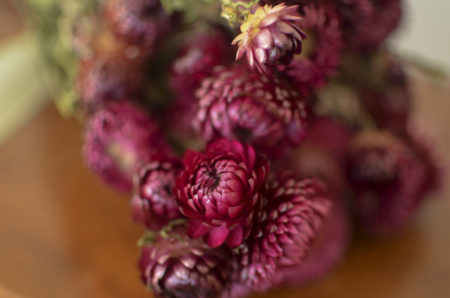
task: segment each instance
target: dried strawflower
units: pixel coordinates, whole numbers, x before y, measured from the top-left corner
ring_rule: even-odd
[[[175,187],[178,203],[183,214],[190,219],[190,225],[188,231],[189,235],[195,238],[205,236],[208,244],[213,247],[219,246],[225,242],[231,247],[237,247],[250,234],[252,219],[256,214],[261,202],[261,193],[264,187],[268,168],[267,161],[259,156],[251,146],[235,141],[221,139],[209,144],[205,152],[201,153],[187,150],[183,159],[184,168],[177,180]]]
[[[264,205],[261,216],[257,217],[257,223],[251,235],[239,248],[240,264],[241,268],[238,274],[237,283],[245,285],[255,291],[262,292],[273,286],[279,285],[283,280],[283,270],[296,266],[300,266],[301,262],[308,254],[329,213],[333,203],[325,185],[319,180],[313,178],[298,180],[290,172],[284,172],[275,180],[270,183],[269,190],[264,198]]]
[[[336,267],[342,260],[346,253],[349,245],[351,233],[350,218],[343,201],[338,200],[334,200],[333,205],[320,230],[310,250],[308,257],[296,266],[291,267],[283,270],[283,281],[294,286],[298,286],[323,277]]]
[[[189,239],[183,226],[170,227],[170,225],[168,230],[156,235],[155,239],[145,245],[142,249],[139,264],[142,279],[146,286],[152,290],[156,297],[167,298],[180,298],[193,297],[204,298],[219,297],[224,289],[228,287],[229,281],[233,268],[233,261],[230,257],[229,251],[223,247],[219,248],[211,248],[199,239]]]
[[[104,181],[121,190],[130,191],[132,184],[132,176],[135,170],[142,164],[151,161],[154,156],[161,153],[169,156],[173,153],[165,141],[157,126],[146,113],[128,101],[111,102],[94,113],[88,121],[83,151],[85,161],[89,168],[98,174]]]
[[[302,19],[299,24],[307,33],[310,38],[304,42],[304,50],[302,54],[295,57],[292,62],[286,69],[287,73],[291,76],[296,83],[306,89],[313,89],[324,86],[327,78],[335,74],[341,58],[343,45],[343,38],[339,21],[335,6],[328,3],[315,3],[304,6],[301,13]]]
[[[360,220],[369,231],[376,234],[388,234],[404,226],[406,222],[410,219],[424,199],[424,189],[427,184],[427,168],[424,162],[401,140],[388,132],[366,131],[356,136],[349,150],[348,171],[348,176],[353,186],[355,194],[355,202],[357,214]]]
[[[197,93],[198,101],[198,109],[195,126],[206,140],[211,140],[218,137],[224,137],[247,142],[271,156],[277,156],[288,148],[299,144],[305,136],[309,113],[309,100],[301,95],[289,81],[282,77],[274,76],[270,78],[264,75],[241,66],[236,66],[230,69],[218,69],[214,75],[206,79]]]
[[[106,18],[113,33],[119,38],[130,44],[152,49],[170,30],[170,18],[163,10],[158,0],[108,0],[106,3]]]
[[[302,42],[307,36],[302,32],[298,26],[298,22],[301,18],[297,11],[298,6],[287,6],[284,4],[280,4],[273,7],[269,5],[259,6],[254,13],[248,15],[247,19],[243,22],[240,28],[242,33],[234,39],[233,44],[238,43],[239,47],[236,56],[237,60],[241,58],[245,55],[250,67],[255,67],[262,72],[266,72],[268,67],[280,64],[289,64],[295,54],[299,54],[302,50]]]
[[[133,217],[135,221],[145,224],[149,229],[158,229],[165,225],[170,221],[181,217],[173,189],[176,178],[182,167],[180,162],[175,159],[163,157],[158,157],[141,167],[137,172],[134,178],[134,192],[131,204],[132,206]]]

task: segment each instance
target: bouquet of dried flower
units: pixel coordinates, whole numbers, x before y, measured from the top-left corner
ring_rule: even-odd
[[[141,257],[139,263],[143,282],[158,297],[239,297],[287,284],[299,285],[321,277],[334,268],[344,256],[354,227],[378,237],[394,233],[410,221],[429,193],[439,186],[441,170],[430,142],[416,130],[410,116],[412,105],[408,73],[400,58],[388,50],[386,40],[398,25],[402,16],[402,1],[398,0],[123,0],[47,1],[29,0],[38,14],[44,54],[55,70],[60,88],[57,103],[64,113],[73,113],[85,123],[84,156],[87,166],[112,187],[131,194],[131,213],[134,220],[147,230],[140,241]]]

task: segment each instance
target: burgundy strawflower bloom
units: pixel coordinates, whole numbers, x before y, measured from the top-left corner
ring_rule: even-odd
[[[371,51],[376,50],[397,27],[402,17],[402,0],[346,0],[339,3],[341,20],[345,32],[345,36],[347,40],[347,44],[352,48],[358,50]]]
[[[271,5],[259,6],[254,13],[251,13],[241,25],[241,33],[234,39],[233,44],[237,43],[239,47],[236,56],[237,60],[241,58],[245,55],[251,68],[255,67],[262,72],[266,72],[268,67],[280,64],[289,64],[295,54],[299,54],[302,50],[302,42],[307,36],[299,29],[298,22],[301,18],[297,11],[298,6],[287,6],[283,3],[272,7]]]
[[[401,227],[410,219],[424,199],[424,187],[427,183],[427,171],[424,162],[400,139],[387,132],[366,131],[356,136],[349,150],[348,176],[354,188],[356,209],[358,217],[369,231],[376,234],[388,234]]]
[[[156,297],[167,298],[195,298],[193,297],[205,298],[220,297],[223,290],[228,286],[231,273],[233,269],[233,261],[229,252],[226,248],[210,248],[200,239],[189,239],[186,235],[185,229],[181,227],[176,227],[171,229],[164,234],[158,234],[154,240],[143,247],[139,263],[142,279],[146,286],[151,289]]]
[[[160,157],[155,159],[141,167],[134,178],[134,192],[132,200],[132,207],[133,217],[136,222],[144,223],[149,229],[158,229],[164,226],[171,220],[182,217],[178,207],[173,189],[176,177],[182,168],[181,164],[178,160],[168,158]]]
[[[131,177],[133,173],[137,168],[141,164],[151,161],[153,156],[162,153],[167,155],[171,155],[171,151],[157,127],[145,112],[127,101],[111,102],[91,116],[87,125],[85,140],[83,151],[85,160],[89,168],[95,172],[106,182],[119,189],[127,191],[131,190]]]
[[[389,130],[400,135],[405,135],[412,105],[412,100],[409,87],[408,78],[401,64],[397,61],[390,60],[381,72],[378,78],[378,82],[370,86],[361,89],[360,94],[361,102],[366,111],[372,116],[378,127]]]
[[[302,20],[299,21],[299,26],[305,30],[309,38],[303,44],[303,51],[302,55],[296,56],[291,63],[286,69],[291,77],[295,80],[297,84],[306,88],[316,88],[324,85],[326,78],[335,74],[337,66],[339,65],[343,44],[343,39],[339,22],[335,7],[328,3],[317,3],[304,6],[301,9]]]
[[[258,156],[252,147],[236,141],[222,139],[210,143],[204,153],[187,151],[183,159],[184,169],[176,181],[175,188],[178,203],[183,214],[190,219],[188,234],[194,238],[204,236],[209,246],[216,247],[225,242],[231,247],[237,247],[247,237],[250,231],[253,217],[256,213],[261,202],[261,193],[265,184],[265,180],[268,170],[268,164],[266,160]]]
[[[92,111],[100,107],[108,102],[120,100],[124,98],[136,98],[140,93],[143,80],[142,75],[142,70],[135,61],[131,61],[119,54],[113,54],[111,55],[103,55],[89,59],[80,63],[80,69],[78,75],[76,87],[82,102],[87,109]]]
[[[281,283],[283,270],[290,267],[299,265],[308,254],[313,242],[327,217],[332,206],[331,198],[324,184],[315,178],[298,180],[291,173],[285,172],[276,180],[272,181],[267,194],[264,198],[264,204],[261,216],[257,220],[254,230],[248,239],[239,247],[240,263],[241,269],[238,273],[238,283],[246,285],[255,291],[264,292],[270,287],[275,286]]]
[[[195,126],[207,141],[219,137],[225,137],[231,139],[235,139],[247,142],[271,156],[279,155],[287,146],[298,145],[306,134],[306,126],[309,113],[309,103],[285,78],[275,75],[269,78],[264,75],[241,66],[236,66],[230,69],[221,69],[216,71],[215,75],[203,81],[202,87],[197,91],[198,103],[198,109]]]
[[[371,17],[374,13],[375,8],[373,4],[373,0],[340,0],[336,1],[337,5],[337,9],[343,30],[350,30],[354,34],[360,30],[358,26],[352,27],[356,24],[361,24],[366,21],[367,18]],[[344,38],[349,39],[351,36],[344,36]]]
[[[170,30],[170,18],[163,10],[158,0],[108,0],[106,3],[106,17],[109,26],[115,35],[129,44],[150,48],[154,47]]]
[[[337,266],[345,255],[350,241],[351,234],[349,216],[342,201],[335,200],[333,206],[325,220],[321,229],[320,229],[307,257],[295,267],[286,268],[283,272],[283,278],[286,283],[296,286],[321,278],[327,274]]]

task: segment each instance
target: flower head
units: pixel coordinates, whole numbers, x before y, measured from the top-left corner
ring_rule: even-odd
[[[177,226],[175,228],[171,228],[163,234],[159,233],[152,242],[143,247],[139,263],[142,279],[146,286],[151,289],[157,297],[169,297],[174,298],[197,297],[202,298],[219,297],[223,291],[228,285],[233,267],[233,263],[228,250],[223,247],[219,248],[210,248],[200,240],[196,239],[195,240],[187,238],[185,228]]]
[[[252,234],[239,248],[240,261],[239,282],[246,285],[255,291],[264,292],[271,286],[275,286],[283,281],[283,270],[300,265],[302,261],[308,254],[324,222],[328,216],[333,203],[325,185],[318,179],[296,179],[290,172],[284,172],[278,178],[270,183],[269,190],[266,194],[261,216],[257,218],[258,221]]]
[[[80,70],[78,74],[76,87],[84,106],[89,110],[93,110],[97,109],[108,102],[120,100],[124,98],[136,98],[140,93],[143,80],[142,73],[142,69],[133,61],[127,59],[118,54],[114,54],[91,58],[80,63]]]
[[[391,57],[387,57],[387,61],[382,61],[376,65],[382,70],[375,74],[376,82],[372,82],[371,85],[361,89],[359,94],[363,108],[371,115],[378,127],[391,131],[399,135],[405,135],[412,108],[412,99],[408,76],[399,62]]]
[[[208,145],[206,152],[202,153],[191,151],[186,152],[183,160],[184,168],[177,180],[175,186],[178,203],[183,214],[190,219],[189,235],[195,238],[205,236],[209,246],[216,247],[225,242],[231,247],[236,247],[247,237],[250,231],[253,216],[257,213],[261,200],[261,192],[265,184],[265,180],[268,170],[268,165],[266,160],[258,156],[252,147],[236,141],[221,139]]]
[[[255,66],[260,72],[265,72],[268,66],[273,66],[279,64],[289,64],[295,54],[301,53],[302,47],[302,40],[307,37],[299,28],[297,23],[301,18],[297,11],[298,6],[287,6],[284,4],[280,4],[273,7],[269,5],[259,6],[254,13],[250,14],[241,26],[241,33],[234,39],[233,44],[238,43],[239,47],[235,58],[239,59],[246,55],[248,63],[251,68]]]
[[[320,230],[313,244],[307,257],[296,266],[283,269],[283,281],[296,286],[315,280],[324,276],[336,267],[345,255],[350,241],[351,232],[350,225],[350,217],[343,202],[339,200],[334,200],[333,205]]]
[[[349,149],[348,170],[348,176],[355,193],[355,203],[359,218],[369,231],[376,234],[383,234],[390,233],[403,226],[413,215],[424,198],[424,187],[427,183],[427,166],[412,149],[408,147],[402,140],[387,132],[366,131],[356,136]]]
[[[339,1],[339,8],[341,21],[344,30],[348,45],[353,49],[365,51],[373,51],[380,47],[389,35],[396,29],[400,22],[402,15],[402,0],[348,0],[346,1]]]
[[[157,42],[169,32],[170,26],[170,18],[163,10],[158,0],[108,0],[106,6],[106,15],[109,26],[116,36],[121,39],[130,44],[147,48],[151,48],[156,46]]]
[[[172,190],[175,183],[175,178],[181,169],[181,165],[179,161],[175,159],[163,158],[153,158],[153,160],[140,168],[135,177],[134,184],[134,194],[132,200],[132,205],[133,217],[135,221],[143,223],[150,229],[159,229],[171,220],[181,217],[178,206],[176,202],[175,196]]]
[[[158,128],[148,115],[136,106],[127,101],[111,102],[106,105],[91,116],[88,123],[86,133],[83,151],[85,160],[89,168],[101,176],[102,179],[116,188],[127,191],[131,190],[131,178],[135,170],[142,164],[150,161],[155,155],[160,154],[171,155],[172,151],[165,141]]]
[[[309,104],[308,99],[302,96],[286,78],[273,75],[270,79],[264,75],[239,65],[229,69],[218,69],[214,75],[204,80],[201,88],[197,91],[198,103],[198,110],[194,125],[206,140],[210,140],[221,137],[247,142],[270,156],[276,156],[292,145],[298,145],[305,136],[309,113]]]
[[[334,4],[318,2],[304,6],[301,13],[302,19],[299,24],[308,34],[311,38],[305,41],[303,53],[295,57],[290,65],[286,66],[286,71],[298,85],[307,90],[322,87],[325,83],[327,78],[335,74],[341,59],[343,44],[343,38],[339,21]]]

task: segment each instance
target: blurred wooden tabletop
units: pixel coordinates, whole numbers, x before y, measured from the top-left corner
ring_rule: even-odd
[[[12,5],[13,1],[0,0],[0,41],[3,41],[13,36],[19,32],[23,27],[23,23],[22,19],[20,15],[17,11],[15,6]],[[18,2],[18,0],[12,0]]]
[[[136,266],[138,251],[135,243],[143,230],[131,222],[127,197],[114,192],[104,185],[84,167],[81,159],[82,129],[77,122],[60,118],[54,107],[48,106],[42,112],[0,149],[0,297],[43,297],[47,298],[74,297],[147,297],[151,296],[140,283]],[[309,298],[334,297],[397,298],[450,297],[450,211],[449,190],[445,188],[441,195],[431,198],[413,224],[392,239],[376,240],[357,237],[348,252],[348,256],[338,268],[323,280],[303,288],[275,290],[263,297],[302,297]],[[417,97],[417,109],[439,141],[444,152],[450,152],[450,117],[449,88],[421,80],[415,86]]]

